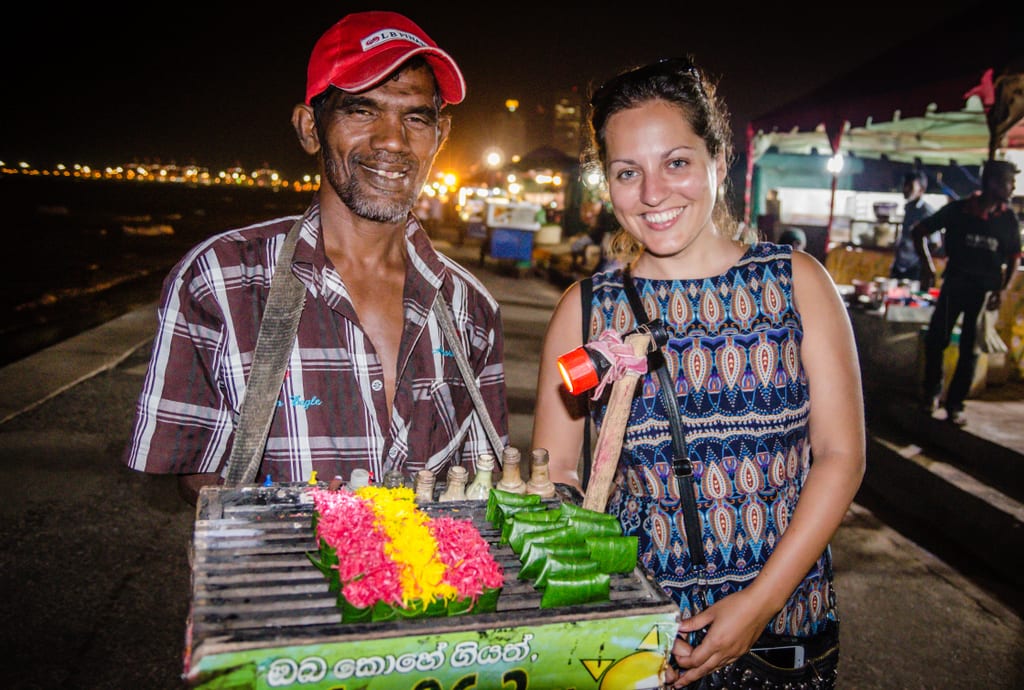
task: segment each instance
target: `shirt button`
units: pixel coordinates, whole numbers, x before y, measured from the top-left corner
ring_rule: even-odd
[[[375,380],[370,384],[373,391],[379,392],[383,387],[383,382],[379,380]]]
[[[389,457],[394,458],[398,455],[398,451],[396,447],[392,447],[388,452]]]

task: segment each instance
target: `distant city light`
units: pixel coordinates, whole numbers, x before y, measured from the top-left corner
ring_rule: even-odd
[[[288,190],[299,192],[315,191],[320,185],[320,175],[307,174],[290,181],[276,169],[264,167],[249,171],[239,166],[217,171],[198,165],[179,166],[175,164],[145,163],[134,162],[124,165],[110,165],[98,168],[78,163],[69,166],[62,163],[53,164],[51,168],[34,168],[28,161],[21,161],[14,165],[0,161],[0,175],[21,175],[55,177],[75,177],[85,179],[101,179],[142,183],[181,183],[195,185],[226,185],[265,188],[273,191]],[[436,179],[424,193],[438,196],[443,200],[457,189],[458,175],[450,170],[437,173]],[[498,150],[496,166],[501,164],[501,154]]]

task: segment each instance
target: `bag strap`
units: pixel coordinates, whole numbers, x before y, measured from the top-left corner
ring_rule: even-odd
[[[589,396],[582,396],[586,407],[584,421],[582,457],[582,487],[588,487],[591,473],[591,424]],[[592,307],[593,284],[592,277],[587,277],[579,280],[581,298],[582,316],[582,344],[586,346],[590,333],[590,322]]]
[[[253,483],[262,461],[266,440],[293,346],[306,294],[305,286],[291,271],[291,262],[300,232],[307,215],[296,221],[287,235],[278,256],[257,338],[254,354],[227,467],[225,486],[232,487]]]
[[[688,457],[688,448],[683,429],[673,381],[659,349],[657,360],[649,357],[647,367],[658,375],[664,408],[670,425],[673,450],[673,469],[684,514],[684,527],[692,563],[701,583],[705,581],[706,561],[703,548],[702,523],[696,507],[692,466]],[[623,271],[624,288],[637,324],[650,320],[627,266]],[[706,606],[703,587],[697,590],[701,600],[701,609]]]
[[[455,356],[456,361],[478,415],[484,427],[493,450],[496,464],[500,469],[505,446],[494,424],[483,400],[473,372],[460,340],[446,302],[441,292],[439,291],[433,305],[432,309],[440,324],[443,332]]]

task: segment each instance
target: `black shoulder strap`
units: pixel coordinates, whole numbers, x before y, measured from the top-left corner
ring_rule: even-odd
[[[693,489],[692,466],[688,458],[688,448],[683,430],[673,381],[663,358],[656,362],[648,357],[648,367],[658,375],[663,404],[670,426],[673,448],[673,468],[684,513],[684,527],[693,565],[696,570],[703,571],[706,567],[706,560],[704,556],[700,518],[696,508],[696,499]],[[650,318],[645,309],[627,266],[623,271],[623,284],[637,323],[647,322]]]
[[[580,288],[582,312],[582,344],[586,345],[589,339],[590,323],[592,304],[592,277],[587,277],[579,281]],[[591,425],[589,397],[584,396],[584,403],[587,409],[584,421],[583,448],[582,487],[586,488],[589,482],[591,470],[591,458],[590,429]]]

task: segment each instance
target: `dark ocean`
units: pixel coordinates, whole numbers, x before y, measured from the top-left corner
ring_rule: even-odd
[[[192,186],[174,183],[128,182],[4,174],[0,179],[0,204],[3,209],[2,236],[5,242],[0,261],[4,277],[0,303],[0,367],[158,299],[162,281],[174,264],[197,242],[222,231],[279,216],[301,213],[309,203],[311,193],[225,186]]]

